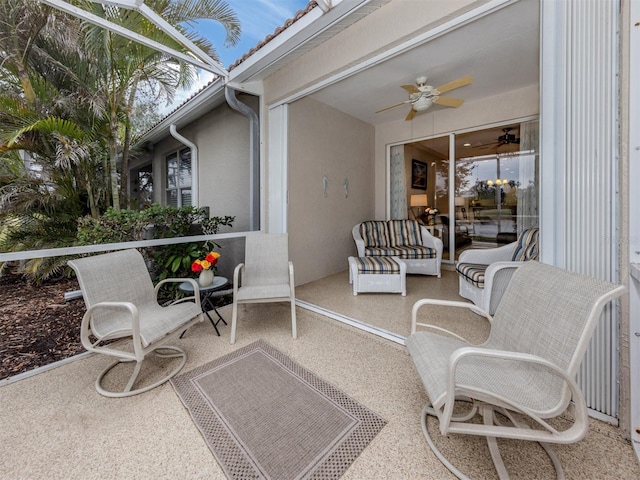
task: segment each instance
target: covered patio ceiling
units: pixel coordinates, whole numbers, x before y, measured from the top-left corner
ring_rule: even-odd
[[[410,108],[407,104],[378,113],[375,111],[408,100],[408,95],[399,85],[414,84],[417,76],[427,76],[429,85],[437,86],[466,75],[472,76],[474,80],[472,84],[450,92],[445,95],[460,98],[467,102],[495,96],[498,103],[501,94],[539,83],[539,49],[540,7],[539,0],[519,0],[483,17],[378,64],[363,70],[311,94],[313,98],[372,125],[379,125],[404,119]],[[436,111],[447,107],[433,105],[429,111]]]

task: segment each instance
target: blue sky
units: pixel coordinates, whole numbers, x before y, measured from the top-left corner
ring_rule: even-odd
[[[240,22],[242,30],[239,42],[233,47],[229,48],[225,47],[224,41],[226,36],[224,28],[216,21],[202,21],[197,23],[197,30],[212,42],[225,69],[263,40],[267,35],[271,34],[287,20],[294,17],[296,12],[306,7],[308,0],[226,0],[229,5],[235,12]],[[198,80],[190,91],[177,91],[173,104],[161,107],[162,113],[167,113],[205,85],[212,79],[211,73],[200,71]]]
[[[224,44],[225,34],[224,28],[218,23],[213,21],[203,21],[198,23],[198,31],[209,39],[215,47],[221,60],[222,65],[227,68],[267,36],[284,24],[286,20],[293,17],[297,11],[306,7],[308,0],[225,0],[234,11],[239,19],[242,30],[240,40],[236,46],[231,48],[226,48]]]

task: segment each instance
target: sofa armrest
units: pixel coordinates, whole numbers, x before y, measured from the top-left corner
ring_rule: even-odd
[[[352,231],[352,235],[355,242],[359,258],[365,256],[365,248],[364,241],[360,233],[360,222],[353,227]]]
[[[514,272],[525,263],[521,261],[501,261],[490,264],[485,271],[484,293],[481,308],[493,314],[498,306]]]
[[[441,258],[443,253],[443,241],[436,237],[431,234],[428,229],[423,226],[420,227],[422,241],[422,245],[429,248],[436,249],[438,254],[438,258]]]
[[[484,249],[469,249],[462,252],[459,257],[458,263],[471,263],[487,265],[501,261],[510,261],[512,257],[515,247],[515,243],[509,243],[511,244],[504,245],[500,247]]]

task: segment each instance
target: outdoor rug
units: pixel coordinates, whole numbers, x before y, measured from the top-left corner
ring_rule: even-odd
[[[228,478],[263,478],[277,480],[317,478],[339,478],[383,427],[387,423],[384,419],[298,364],[286,355],[265,342],[261,340],[170,380],[172,384]]]

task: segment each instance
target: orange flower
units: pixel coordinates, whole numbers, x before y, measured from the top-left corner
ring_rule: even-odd
[[[192,263],[191,268],[192,272],[198,273],[204,270],[208,270],[217,264],[218,258],[220,258],[220,253],[212,251],[206,255],[204,260],[197,259]]]

